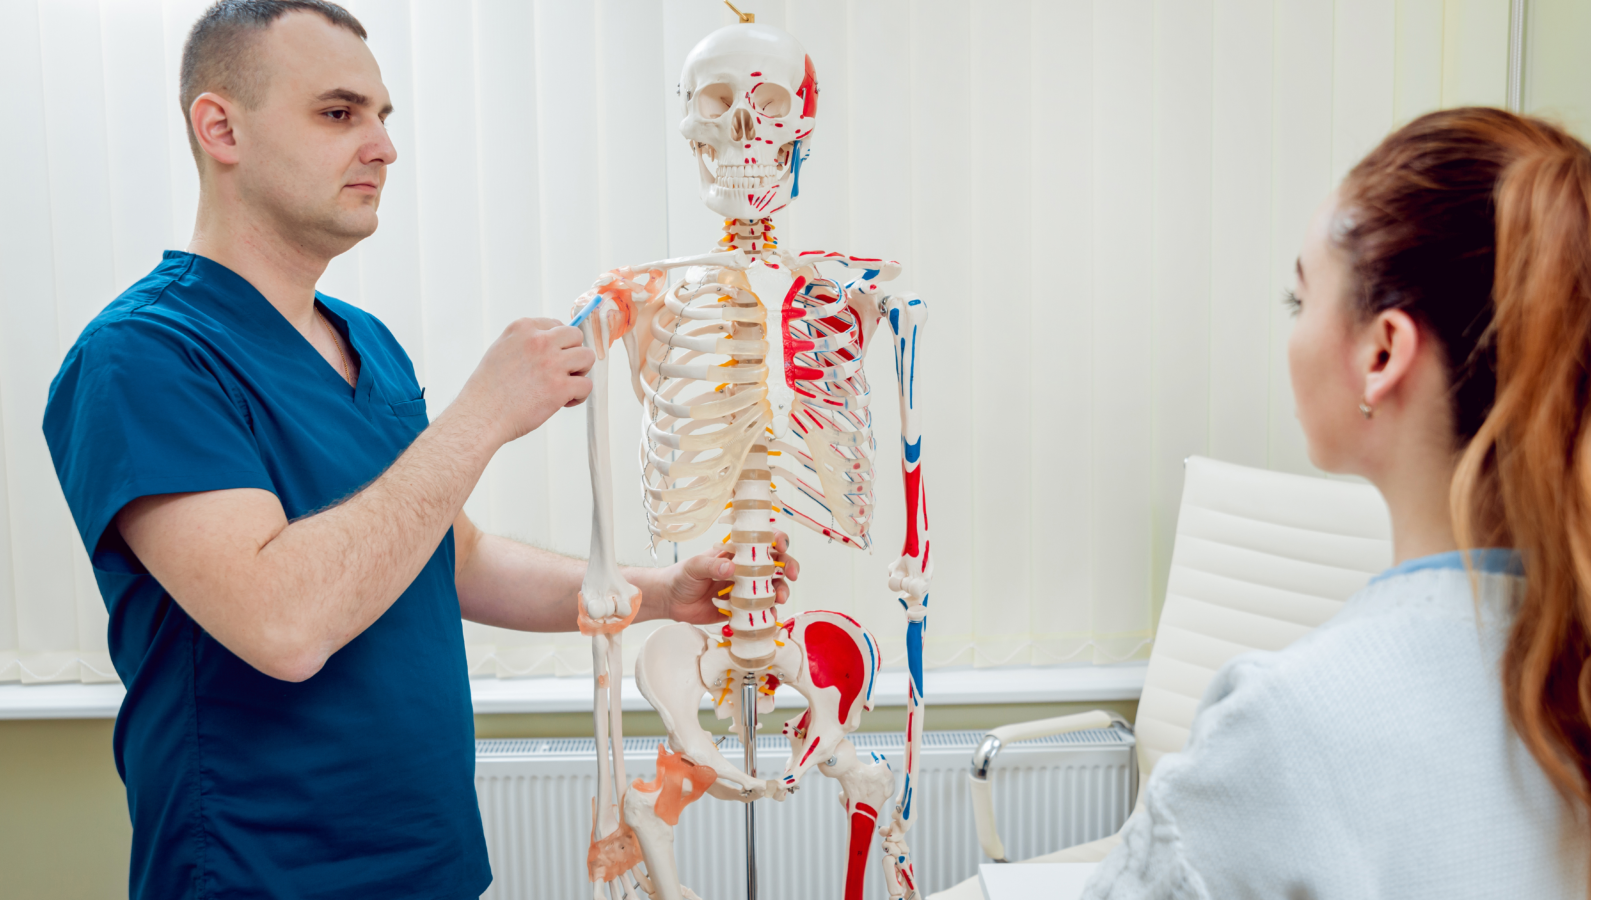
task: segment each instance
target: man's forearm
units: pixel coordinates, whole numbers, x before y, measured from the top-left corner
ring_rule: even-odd
[[[463,618],[479,623],[518,630],[540,632],[572,631],[576,629],[579,592],[588,563],[506,538],[475,531],[470,547],[462,547],[458,555],[457,587]],[[638,621],[656,617],[663,570],[654,568],[624,568],[628,581],[642,590],[645,609],[638,614]]]

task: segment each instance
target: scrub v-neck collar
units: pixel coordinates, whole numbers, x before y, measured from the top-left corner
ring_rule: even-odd
[[[214,304],[214,312],[222,319],[237,327],[241,332],[278,345],[290,353],[307,354],[316,360],[320,375],[343,390],[352,401],[365,407],[372,387],[372,380],[363,361],[364,355],[348,322],[325,303],[326,297],[319,292],[314,293],[314,305],[342,335],[350,349],[357,376],[356,384],[352,386],[255,286],[226,265],[199,254],[171,250],[163,252],[166,260],[188,260],[191,272],[214,283],[227,298]]]

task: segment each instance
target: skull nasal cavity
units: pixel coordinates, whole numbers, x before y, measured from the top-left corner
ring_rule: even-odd
[[[735,140],[751,140],[754,136],[754,121],[749,111],[742,108],[735,111],[733,122],[733,136]]]

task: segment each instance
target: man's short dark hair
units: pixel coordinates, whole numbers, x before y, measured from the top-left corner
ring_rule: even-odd
[[[208,91],[219,92],[246,109],[257,108],[264,98],[269,75],[260,63],[256,45],[269,26],[285,14],[297,11],[313,12],[366,40],[367,32],[358,20],[340,5],[324,0],[218,0],[200,16],[192,28],[184,45],[180,73],[180,104],[192,152],[199,164],[200,151],[190,118],[190,109],[196,97]]]

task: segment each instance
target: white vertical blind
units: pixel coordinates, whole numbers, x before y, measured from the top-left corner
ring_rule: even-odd
[[[821,84],[819,121],[799,200],[777,223],[786,245],[896,258],[933,311],[924,354],[927,475],[936,549],[928,664],[1016,665],[1122,660],[1144,653],[1162,597],[1185,457],[1196,452],[1251,465],[1309,472],[1290,397],[1283,347],[1288,323],[1278,301],[1310,211],[1353,162],[1395,124],[1440,105],[1504,102],[1508,0],[747,0],[758,21],[785,25],[809,49]],[[677,75],[691,46],[733,16],[716,0],[352,0],[397,106],[390,126],[397,148],[376,235],[333,263],[320,287],[379,315],[411,353],[435,415],[456,395],[488,342],[515,316],[560,315],[603,269],[705,249],[718,234],[718,217],[704,209],[678,124]],[[188,239],[198,189],[175,98],[180,45],[204,0],[4,0],[0,6],[0,290],[0,681],[111,680],[103,608],[39,431],[47,387],[65,351],[94,312]],[[467,509],[486,528],[579,556],[587,552],[589,501],[581,412],[568,411],[498,454]],[[869,355],[880,451],[875,556],[796,535],[803,573],[792,608],[832,608],[863,618],[896,664],[902,618],[883,582],[901,533],[892,360],[883,345]],[[466,627],[474,674],[573,674],[589,668],[583,639]],[[636,479],[639,407],[618,377],[611,402],[619,537],[625,562],[649,565]]]

